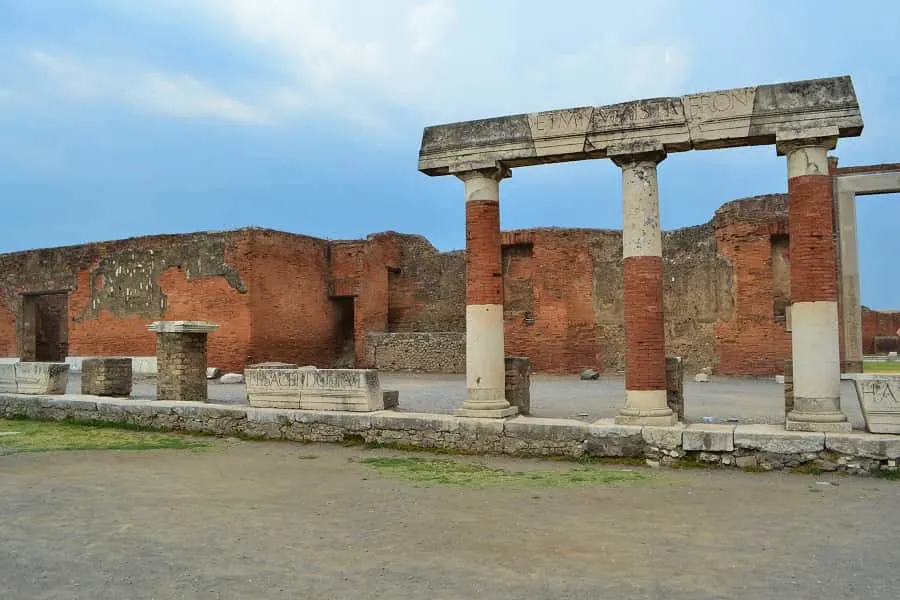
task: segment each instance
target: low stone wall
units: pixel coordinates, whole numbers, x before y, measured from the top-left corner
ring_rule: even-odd
[[[367,364],[376,369],[384,371],[406,371],[436,373],[465,373],[465,332],[414,332],[412,333],[370,333],[366,335],[365,348]]]
[[[798,467],[866,475],[878,470],[896,470],[900,451],[900,435],[789,432],[775,425],[731,425],[697,424],[668,427],[618,426],[610,420],[591,424],[573,420],[517,417],[506,420],[468,418],[437,414],[421,414],[386,411],[366,413],[272,409],[202,403],[118,399],[89,396],[31,396],[0,394],[0,416],[49,420],[102,421],[170,431],[305,442],[336,442],[357,441],[413,449],[436,449],[463,453],[547,457],[635,457],[645,459],[650,466],[669,465],[681,462],[700,462],[723,467],[768,470]]]

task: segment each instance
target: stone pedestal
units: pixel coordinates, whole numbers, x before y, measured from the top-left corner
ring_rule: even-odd
[[[663,285],[662,239],[660,226],[657,175],[657,166],[666,155],[660,150],[635,154],[611,155],[612,160],[622,169],[623,198],[624,314],[626,385],[625,403],[614,420],[617,425],[673,425],[677,419],[667,402]]]
[[[506,399],[510,405],[516,408],[519,414],[526,415],[530,414],[530,360],[526,357],[505,357],[506,372],[505,379],[505,389]]]
[[[457,416],[500,418],[516,415],[516,408],[510,405],[505,396],[504,331],[502,293],[502,272],[499,204],[499,181],[509,175],[509,171],[502,168],[469,171],[457,174],[465,182],[466,214],[466,367],[467,395],[462,408],[456,411]]]
[[[128,358],[90,358],[82,360],[81,393],[88,395],[126,397],[131,394],[133,377],[132,368],[132,360]]]
[[[683,389],[684,367],[681,357],[666,357],[666,382],[667,404],[679,421],[684,421],[684,400]]]
[[[838,326],[838,288],[834,228],[833,185],[826,153],[836,145],[837,128],[825,128],[812,132],[778,134],[776,147],[779,154],[787,156],[788,170],[789,220],[791,285],[791,319],[793,390],[794,409],[787,415],[785,426],[787,430],[833,432],[850,431],[852,426],[840,409],[840,336]]]
[[[157,333],[157,361],[158,365],[157,386],[157,400],[166,401],[195,401],[204,402],[208,400],[206,375],[207,363],[207,335],[220,326],[211,323],[199,321],[159,321],[148,326],[148,330]]]

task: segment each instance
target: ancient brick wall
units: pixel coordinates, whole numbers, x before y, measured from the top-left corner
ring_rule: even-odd
[[[340,333],[341,308],[329,295],[330,256],[328,242],[317,238],[269,230],[254,230],[246,231],[245,237],[249,245],[252,265],[250,273],[250,342],[241,365],[272,361],[330,367],[336,358],[342,344]]]
[[[875,346],[875,338],[882,336],[896,336],[899,328],[900,330],[900,312],[890,311],[873,311],[863,307],[862,316],[863,354],[874,354],[878,353]]]
[[[732,263],[734,294],[734,317],[715,324],[716,350],[719,360],[716,370],[723,374],[768,375],[782,372],[784,360],[790,359],[790,335],[785,329],[785,308],[790,299],[789,263],[786,195],[777,194],[746,199],[725,204],[717,211],[713,220],[718,253]]]
[[[67,327],[69,355],[130,355],[149,356],[155,354],[155,336],[146,330],[146,325],[155,320],[207,320],[224,325],[222,329],[210,335],[210,361],[223,369],[239,368],[246,354],[250,333],[249,297],[246,277],[250,262],[249,246],[243,232],[203,233],[187,235],[163,235],[0,255],[0,345],[7,355],[20,355],[27,321],[15,318],[22,312],[24,295],[63,291],[68,294]]]

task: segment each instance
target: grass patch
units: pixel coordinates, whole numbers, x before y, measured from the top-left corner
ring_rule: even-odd
[[[509,487],[540,487],[544,488],[595,485],[607,485],[633,482],[651,479],[652,475],[643,472],[585,467],[563,470],[527,471],[522,472],[488,467],[481,464],[455,461],[451,459],[435,459],[396,457],[364,458],[358,461],[381,473],[418,483],[472,487],[504,486]]]
[[[873,471],[873,475],[878,478],[893,481],[900,481],[900,471],[896,470],[880,469]]]
[[[134,450],[157,449],[193,449],[207,447],[208,443],[189,440],[180,436],[125,427],[120,427],[105,423],[44,422],[38,421],[0,419],[0,431],[15,431],[20,433],[16,435],[0,436],[0,449],[9,452],[34,452],[80,450]]]
[[[865,361],[863,364],[864,373],[900,374],[900,361],[891,362],[871,361]]]

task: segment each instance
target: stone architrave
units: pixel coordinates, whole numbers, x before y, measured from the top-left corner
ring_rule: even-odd
[[[37,362],[20,362],[15,364],[15,374],[17,393],[38,395],[45,394],[65,394],[70,366],[65,363]]]
[[[209,333],[218,329],[219,325],[203,321],[157,321],[148,326],[148,330],[157,333],[157,400],[166,401],[191,401],[206,402],[208,397],[206,373],[207,367],[207,338]]]
[[[852,379],[855,387],[867,428],[871,433],[900,434],[900,375],[876,374],[853,374],[844,376],[845,379]]]
[[[425,127],[419,153],[418,170],[433,177],[482,169],[511,168],[557,162],[582,160],[608,157],[610,148],[626,145],[640,146],[660,144],[666,153],[745,146],[774,144],[779,133],[829,127],[836,127],[841,138],[861,135],[863,123],[852,80],[849,76],[835,77],[705,92],[676,97],[645,99],[605,106],[570,108]]]
[[[11,363],[7,364],[0,364],[0,393],[17,393],[17,388],[15,372],[15,363]]]

